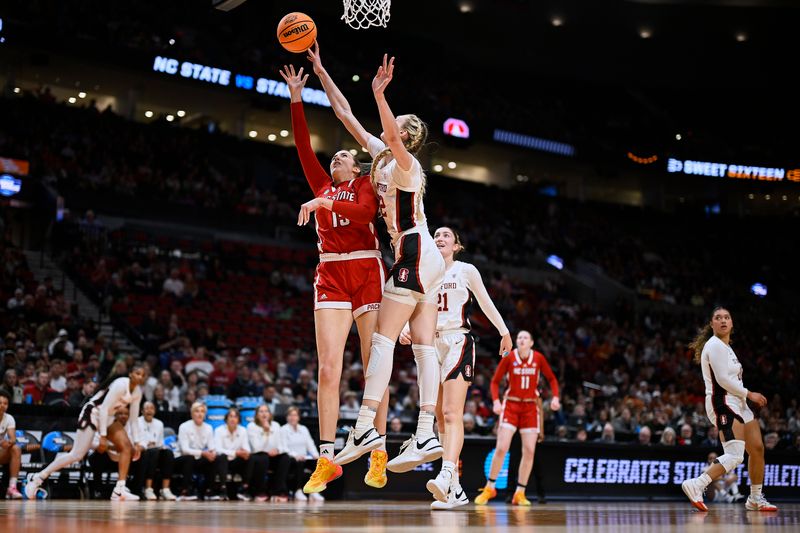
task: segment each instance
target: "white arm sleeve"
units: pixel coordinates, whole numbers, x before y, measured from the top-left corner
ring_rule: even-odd
[[[729,393],[737,397],[746,399],[748,391],[739,380],[733,371],[729,363],[729,355],[721,343],[716,343],[707,347],[708,351],[709,363],[713,372],[717,382]]]
[[[128,385],[128,380],[120,378],[115,380],[110,386],[107,394],[102,404],[98,407],[99,411],[98,422],[98,432],[101,437],[107,437],[107,429],[109,424],[110,410],[125,394],[125,389]],[[138,415],[138,406],[137,408],[137,417]]]
[[[475,266],[467,263],[465,270],[465,275],[468,283],[468,287],[475,297],[481,309],[498,331],[501,336],[508,335],[509,331],[503,319],[490,297],[486,289],[479,272]]]
[[[365,147],[373,158],[381,151],[386,148],[386,145],[378,138],[374,136],[370,135],[368,139],[367,146]]]

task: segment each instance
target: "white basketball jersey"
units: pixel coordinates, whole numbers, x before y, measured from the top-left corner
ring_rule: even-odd
[[[438,311],[437,330],[442,331],[461,329],[470,330],[471,326],[469,319],[473,302],[473,295],[470,289],[468,277],[465,273],[465,267],[472,266],[456,260],[451,267],[447,270],[438,295]]]
[[[446,272],[438,295],[438,308],[437,331],[460,330],[471,330],[470,317],[475,301],[490,321],[497,329],[501,336],[508,334],[508,329],[488,293],[477,269],[474,265],[459,261],[455,261]]]
[[[377,175],[372,178],[376,185],[379,198],[379,212],[386,224],[393,245],[397,244],[400,236],[417,228],[424,228],[427,234],[426,219],[422,200],[420,197],[423,177],[421,163],[414,157],[412,167],[406,172],[397,166],[397,162],[393,159],[376,170]],[[387,146],[381,140],[373,136],[369,139],[367,148],[373,158]]]

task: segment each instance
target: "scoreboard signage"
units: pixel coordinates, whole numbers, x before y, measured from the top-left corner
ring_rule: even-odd
[[[790,169],[778,167],[765,167],[753,165],[689,160],[681,160],[670,157],[667,161],[667,173],[682,173],[688,175],[696,175],[712,177],[722,177],[734,179],[745,179],[763,181],[793,181],[800,182],[800,169]]]

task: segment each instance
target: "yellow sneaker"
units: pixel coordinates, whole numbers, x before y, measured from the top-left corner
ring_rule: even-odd
[[[531,502],[527,499],[525,493],[522,491],[516,491],[513,496],[512,501],[512,505],[527,506],[531,506]]]
[[[386,470],[388,458],[388,453],[385,451],[377,450],[373,450],[370,455],[370,467],[364,478],[364,481],[366,485],[376,488],[383,488],[387,483],[388,479],[386,474]]]
[[[318,493],[323,491],[327,488],[327,484],[341,476],[343,472],[342,467],[336,464],[324,457],[320,457],[317,462],[315,470],[308,481],[303,488],[304,494]]]
[[[482,492],[475,498],[474,503],[477,505],[486,505],[489,501],[497,496],[497,492],[495,488],[490,488],[488,486],[481,488]]]

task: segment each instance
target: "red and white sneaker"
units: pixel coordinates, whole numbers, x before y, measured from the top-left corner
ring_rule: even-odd
[[[697,478],[692,478],[684,481],[681,486],[683,491],[686,495],[694,507],[700,511],[706,512],[709,510],[703,501],[703,493],[705,488]]]
[[[747,510],[755,511],[774,512],[778,510],[777,506],[774,505],[768,502],[765,497],[763,493],[754,499],[752,495],[748,497],[745,506]]]
[[[12,486],[14,487],[9,487],[6,492],[6,497],[7,499],[16,500],[23,499],[23,497],[22,493],[18,490],[16,486]]]

